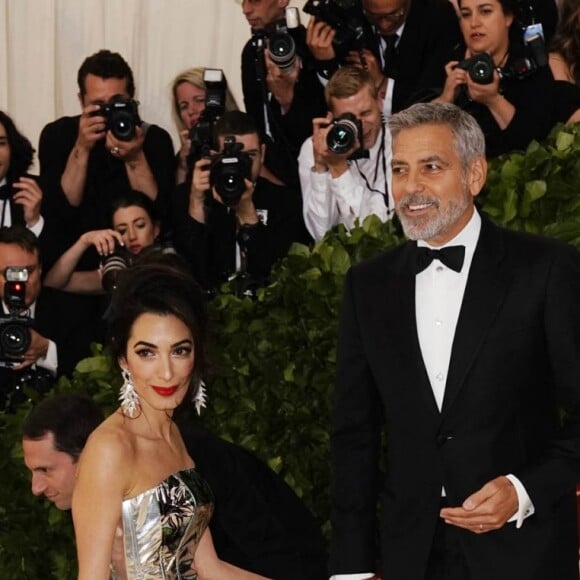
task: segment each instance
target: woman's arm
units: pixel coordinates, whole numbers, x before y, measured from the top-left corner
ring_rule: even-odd
[[[500,93],[500,78],[498,72],[494,70],[494,79],[492,83],[486,84],[482,84],[476,83],[467,76],[467,87],[469,95],[471,99],[486,106],[501,130],[506,129],[513,119],[516,112],[515,106]],[[531,94],[529,98],[535,98]]]
[[[98,270],[76,272],[75,269],[85,251],[90,247],[94,245],[100,255],[106,255],[112,253],[115,249],[115,243],[123,244],[122,236],[117,231],[110,230],[98,230],[86,232],[57,260],[44,279],[44,285],[70,292],[83,293],[96,293],[102,291],[100,276]]]
[[[228,580],[267,580],[266,577],[244,570],[219,559],[216,553],[209,528],[206,528],[195,553],[194,567],[198,575],[199,580],[218,580],[222,578],[228,578]]]
[[[129,487],[129,474],[132,466],[131,451],[125,438],[115,431],[99,428],[89,439],[80,459],[72,502],[72,510],[76,541],[79,571],[78,580],[108,580],[116,530],[120,522],[122,503],[125,492]]]

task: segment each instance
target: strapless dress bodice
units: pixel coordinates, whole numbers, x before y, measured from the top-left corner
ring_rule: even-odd
[[[213,510],[213,495],[209,486],[193,467],[175,473],[155,487],[122,502],[122,523],[126,576],[113,568],[112,578],[118,577],[130,580],[194,580],[198,577],[192,567],[196,548],[200,539],[210,520]]]

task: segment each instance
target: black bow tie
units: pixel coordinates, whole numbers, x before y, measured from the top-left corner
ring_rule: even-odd
[[[416,273],[420,273],[428,267],[434,259],[438,259],[443,264],[449,268],[457,272],[460,272],[463,265],[465,252],[465,246],[460,245],[458,246],[451,246],[445,247],[439,250],[434,250],[427,247],[418,247],[417,252]]]

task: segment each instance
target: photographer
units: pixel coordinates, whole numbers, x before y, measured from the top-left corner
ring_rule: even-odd
[[[5,399],[10,396],[14,397],[25,383],[40,390],[48,390],[57,374],[68,374],[82,357],[88,356],[93,327],[87,324],[87,317],[82,317],[76,308],[76,301],[58,292],[45,289],[41,292],[41,267],[38,240],[34,234],[22,225],[0,228],[0,295],[2,299],[2,320],[0,324],[0,332],[8,332],[7,323],[12,323],[29,337],[30,343],[25,352],[15,355],[2,351],[6,348],[7,340],[2,340],[0,368],[0,408],[4,407]],[[14,296],[6,296],[6,291],[12,292],[14,287],[5,285],[11,271],[26,272],[24,304],[16,313],[7,303],[14,302]],[[22,297],[20,287],[17,299]]]
[[[370,74],[360,67],[343,67],[336,72],[326,86],[325,93],[330,112],[326,117],[313,119],[313,135],[303,145],[299,158],[299,165],[303,199],[303,214],[307,229],[316,241],[321,239],[328,230],[340,223],[351,229],[356,219],[362,220],[373,213],[383,220],[389,219],[393,205],[388,189],[390,166],[390,136],[383,123],[377,91]],[[337,119],[341,119],[345,114],[354,115],[356,128],[351,146],[343,152],[340,129],[333,138]]]
[[[460,24],[465,45],[458,56],[445,66],[447,77],[443,90],[437,101],[454,103],[471,114],[477,120],[485,135],[487,157],[493,157],[516,149],[525,149],[531,141],[545,138],[553,124],[552,113],[553,77],[548,66],[539,66],[523,43],[521,26],[516,17],[517,3],[513,0],[460,0]]]
[[[273,183],[259,176],[266,150],[254,121],[249,115],[238,111],[232,111],[224,114],[215,126],[214,134],[220,154],[197,161],[190,181],[178,186],[174,219],[176,249],[189,261],[195,278],[206,291],[215,290],[232,275],[237,274],[242,290],[266,284],[272,263],[285,256],[292,242],[309,242],[302,219],[300,197],[297,191]],[[228,196],[225,200],[217,191],[224,189]],[[235,193],[232,188],[233,184],[241,185]],[[228,172],[234,167],[235,176]]]
[[[296,160],[303,141],[310,135],[312,118],[322,115],[326,112],[322,88],[314,70],[312,57],[306,45],[306,31],[302,25],[291,28],[295,23],[285,21],[285,10],[290,0],[243,0],[242,10],[252,29],[252,37],[245,45],[242,54],[242,86],[246,111],[256,122],[260,133],[266,136],[267,151],[262,175],[291,187],[298,187],[298,174]],[[294,42],[296,58],[287,68],[278,66],[271,56],[269,48],[274,34],[286,25],[286,32]]]
[[[88,294],[102,294],[104,290],[103,285],[103,272],[111,269],[124,269],[144,250],[154,245],[160,233],[160,226],[154,203],[143,192],[131,191],[118,197],[113,203],[109,227],[108,229],[85,232],[57,261],[45,276],[44,285],[73,293]],[[101,261],[99,269],[80,271],[75,269],[86,251],[94,247]]]
[[[423,100],[443,83],[444,79],[442,68],[450,58],[454,47],[460,41],[460,34],[454,9],[448,0],[361,0],[362,12],[357,13],[358,2],[352,1],[352,7],[345,15],[344,29],[355,27],[355,22],[360,22],[362,39],[349,46],[341,46],[341,53],[337,54],[337,42],[341,35],[338,29],[331,26],[335,16],[337,0],[326,0],[323,4],[327,9],[311,9],[308,2],[303,9],[313,15],[307,30],[307,44],[318,63],[318,69],[326,80],[342,65],[358,66],[367,69],[382,100],[382,112],[386,117],[403,109],[413,103]]]
[[[81,116],[61,118],[45,126],[40,137],[39,152],[41,179],[47,193],[42,205],[47,215],[58,220],[67,236],[61,240],[61,252],[84,232],[106,227],[109,209],[114,198],[121,193],[132,189],[142,191],[154,201],[162,216],[175,182],[175,162],[170,135],[158,126],[142,123],[136,110],[135,91],[132,71],[120,54],[102,50],[85,59],[78,72],[79,99],[82,109]],[[93,254],[87,265],[95,267],[97,257]]]
[[[202,118],[206,108],[207,94],[207,87],[204,76],[208,69],[201,67],[194,67],[186,70],[177,75],[171,85],[172,103],[172,116],[180,135],[181,146],[177,156],[178,165],[176,175],[177,185],[185,181],[188,169],[188,162],[191,151],[191,141],[190,132],[192,128],[196,127]],[[224,111],[238,110],[235,100],[224,79],[225,88]]]

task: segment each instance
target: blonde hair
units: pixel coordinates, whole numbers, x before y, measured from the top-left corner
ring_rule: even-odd
[[[177,88],[182,84],[187,82],[200,89],[206,91],[206,86],[203,79],[206,67],[193,67],[178,74],[172,82],[171,86],[172,104],[172,117],[179,131],[189,128],[184,125],[180,114],[177,96]],[[236,102],[229,88],[226,88],[225,111],[239,110]]]
[[[332,76],[325,87],[325,98],[329,109],[332,109],[331,103],[331,99],[344,99],[356,95],[363,87],[367,86],[373,99],[378,99],[378,94],[377,90],[369,72],[359,67],[347,66],[338,69]]]

